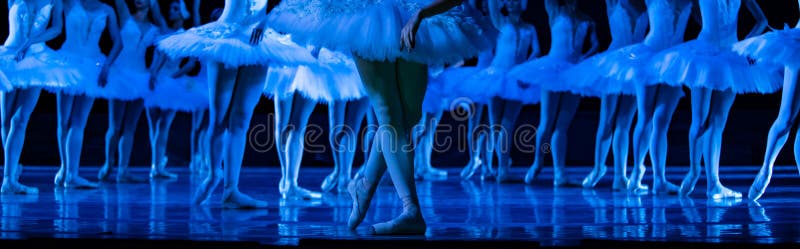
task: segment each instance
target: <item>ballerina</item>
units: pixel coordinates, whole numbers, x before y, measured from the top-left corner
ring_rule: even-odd
[[[119,60],[112,66],[109,77],[109,84],[105,86],[99,97],[108,99],[109,124],[106,136],[106,144],[105,149],[106,161],[98,173],[98,180],[107,181],[113,166],[117,166],[116,182],[124,183],[144,182],[144,179],[132,175],[128,170],[129,162],[138,121],[144,109],[143,98],[152,93],[148,87],[149,74],[145,63],[146,50],[156,39],[159,33],[159,27],[161,31],[169,30],[160,11],[158,3],[151,0],[137,0],[133,2],[134,9],[130,11],[125,0],[115,0],[116,9],[120,20],[120,30],[123,46]],[[148,13],[153,16],[153,20],[158,24],[158,29],[148,18]]]
[[[4,148],[4,173],[2,186],[0,192],[18,194],[37,194],[39,189],[18,183],[22,169],[19,161],[23,147],[28,122],[38,100],[43,87],[60,88],[75,74],[71,71],[62,69],[58,63],[54,52],[43,43],[59,35],[63,26],[63,5],[61,0],[15,0],[9,2],[9,35],[3,47],[0,47],[0,69],[6,78],[0,87],[3,91],[0,97],[0,116],[2,116],[2,140]],[[48,28],[51,18],[53,24]]]
[[[150,68],[150,75],[149,86],[153,93],[145,97],[144,102],[150,130],[151,156],[151,165],[150,178],[157,178],[174,179],[178,176],[165,170],[168,161],[166,154],[169,131],[177,111],[183,111],[192,112],[205,110],[208,106],[207,87],[205,81],[193,79],[184,75],[194,68],[195,64],[194,60],[189,60],[184,66],[180,67],[181,60],[168,58],[156,50],[153,63]],[[168,32],[172,33],[185,31],[183,27],[184,20],[188,19],[190,15],[182,0],[172,0],[169,5],[168,14],[170,25]]]
[[[645,10],[644,1],[640,0],[606,0],[607,12],[609,19],[612,41],[606,53],[596,55],[570,69],[567,75],[579,85],[593,86],[604,89],[598,91],[601,98],[599,125],[596,137],[594,169],[583,180],[582,185],[586,188],[593,188],[603,177],[607,172],[606,162],[610,148],[612,148],[614,157],[614,163],[613,190],[622,190],[626,188],[627,178],[626,173],[629,145],[629,136],[636,107],[635,86],[638,82],[626,77],[625,71],[618,70],[627,66],[622,65],[631,61],[620,57],[628,55],[620,51],[623,47],[643,41],[648,25],[648,17]]]
[[[525,182],[531,184],[541,171],[544,160],[545,144],[549,139],[551,143],[554,169],[554,186],[566,186],[579,185],[568,178],[565,171],[565,165],[567,134],[580,101],[580,95],[588,94],[587,90],[569,81],[564,81],[564,71],[585,58],[594,54],[598,47],[597,37],[594,22],[588,17],[577,11],[577,0],[546,0],[545,5],[549,18],[551,29],[552,39],[550,52],[547,56],[527,62],[514,68],[510,73],[511,77],[527,83],[537,85],[542,88],[541,94],[542,102],[539,127],[537,129],[535,159],[525,176]],[[585,53],[581,54],[586,36],[590,38],[591,48]]]
[[[210,105],[210,151],[211,167],[206,178],[198,187],[194,200],[195,205],[206,201],[219,183],[224,177],[224,185],[222,203],[224,208],[266,208],[267,203],[253,198],[240,192],[238,187],[239,179],[247,136],[247,130],[264,85],[268,64],[279,65],[283,64],[294,65],[302,63],[313,63],[313,56],[301,53],[306,50],[265,32],[267,7],[266,1],[254,0],[226,0],[223,12],[218,20],[163,39],[158,44],[159,49],[172,58],[193,57],[204,62],[208,77]],[[222,166],[223,160],[224,155],[224,172]]]
[[[71,68],[79,72],[79,79],[75,81],[72,87],[65,88],[57,95],[58,129],[58,135],[59,153],[61,157],[61,164],[54,181],[56,185],[72,188],[97,188],[98,185],[79,176],[80,159],[86,123],[95,97],[99,95],[102,86],[106,85],[111,65],[115,62],[122,49],[122,45],[116,15],[111,7],[96,0],[69,0],[65,6],[65,30],[67,38],[58,53],[64,58],[66,68]],[[107,57],[102,54],[99,43],[104,30],[108,31],[113,42],[113,46]]]
[[[490,65],[468,80],[481,83],[472,83],[472,85],[479,84],[483,85],[483,92],[487,95],[491,128],[489,143],[493,145],[489,147],[487,161],[496,151],[498,159],[498,166],[496,179],[499,183],[511,180],[508,174],[511,163],[510,152],[511,138],[514,132],[517,118],[523,105],[538,103],[539,88],[520,84],[507,76],[512,67],[525,61],[529,50],[533,51],[530,58],[538,57],[539,51],[537,35],[535,29],[532,25],[524,23],[521,19],[521,14],[527,7],[527,1],[509,0],[511,1],[489,0],[488,5],[489,15],[496,29],[500,31],[494,57]]]
[[[431,159],[437,127],[444,111],[448,110],[451,100],[452,89],[443,89],[447,83],[440,80],[438,76],[445,70],[440,66],[429,66],[429,81],[423,101],[422,108],[423,115],[417,127],[414,131],[414,142],[417,153],[414,154],[415,174],[415,178],[425,179],[426,178],[437,178],[446,177],[448,173],[444,170],[434,168],[431,163]],[[451,66],[452,67],[460,67],[463,63],[463,61]]]
[[[729,112],[737,93],[770,93],[779,90],[778,72],[751,65],[746,57],[738,55],[731,51],[733,44],[737,42],[737,19],[742,0],[713,0],[697,2],[701,16],[702,29],[698,38],[662,52],[654,58],[659,76],[659,81],[674,85],[683,84],[691,87],[692,113],[692,121],[689,134],[690,147],[690,170],[681,183],[680,195],[688,195],[693,191],[701,172],[700,160],[705,158],[705,169],[707,180],[707,197],[711,199],[741,198],[741,194],[722,185],[719,178],[719,164],[722,136]],[[755,0],[744,0],[745,5],[756,21],[756,25],[747,36],[748,38],[762,33],[767,26],[767,21]]]
[[[453,0],[449,1],[443,0],[417,2],[400,0],[379,2],[359,0],[347,1],[313,1],[290,0],[282,2],[270,16],[276,29],[289,32],[296,40],[339,51],[350,51],[354,56],[358,69],[380,125],[364,174],[350,183],[348,189],[353,200],[353,208],[347,225],[354,230],[363,220],[380,179],[388,168],[392,181],[403,204],[403,211],[400,216],[389,222],[375,224],[371,228],[372,234],[422,234],[427,230],[417,196],[414,180],[414,169],[409,140],[412,128],[420,120],[422,99],[427,81],[427,64],[441,64],[458,61],[469,57],[491,45],[492,36],[481,21],[466,14],[462,8],[457,8],[463,1]]]
[[[626,52],[631,65],[621,70],[627,70],[631,78],[643,79],[644,84],[636,84],[637,111],[637,122],[635,127],[633,140],[634,164],[627,185],[628,191],[632,193],[646,193],[649,187],[641,184],[645,172],[644,159],[649,150],[652,163],[654,182],[652,192],[656,194],[674,194],[678,192],[678,187],[666,180],[665,171],[667,144],[667,132],[674,112],[679,101],[683,96],[681,85],[672,85],[652,79],[648,76],[650,69],[645,69],[652,59],[654,54],[683,42],[683,37],[692,8],[692,2],[688,0],[646,0],[650,29],[643,43],[629,46],[620,50]]]
[[[320,187],[323,191],[328,192],[335,188],[339,192],[345,192],[352,176],[352,167],[357,147],[358,135],[361,129],[361,124],[364,119],[369,108],[369,103],[354,61],[350,57],[338,52],[333,52],[323,48],[319,54],[320,62],[329,69],[327,73],[329,81],[326,85],[336,84],[336,98],[328,102],[328,107],[330,135],[329,137],[334,161],[334,171],[324,179]]]
[[[473,67],[466,67],[448,68],[438,76],[437,82],[441,82],[445,85],[447,89],[451,89],[455,98],[447,105],[453,112],[460,106],[468,112],[467,139],[470,160],[460,173],[461,179],[470,179],[480,167],[481,171],[480,179],[483,180],[488,177],[496,175],[492,166],[494,156],[493,152],[495,143],[492,143],[488,119],[483,117],[487,111],[486,106],[492,99],[483,92],[486,82],[468,81],[464,80],[489,67],[493,61],[494,55],[492,48],[479,53],[478,58],[477,65]],[[463,86],[469,83],[480,84],[475,86],[469,85]],[[484,4],[480,6],[487,6],[488,13],[488,4]]]
[[[759,36],[750,38],[735,44],[734,49],[739,53],[754,59],[758,64],[769,64],[784,67],[783,91],[781,98],[781,106],[777,117],[771,126],[767,140],[767,146],[763,164],[748,192],[748,198],[755,201],[761,198],[770,182],[772,175],[773,167],[781,149],[783,148],[800,111],[798,107],[798,78],[800,74],[800,62],[796,59],[800,49],[795,47],[796,43],[786,41],[793,41],[800,37],[800,23],[793,28],[775,31]],[[794,150],[795,158],[800,171],[800,136],[796,136]]]
[[[210,146],[203,141],[208,141],[209,113],[209,109],[207,105],[204,109],[192,111],[192,129],[190,141],[191,143],[191,154],[190,171],[195,174],[204,175],[207,173],[210,167]],[[205,101],[208,101],[207,91],[208,93],[207,74],[205,67],[201,67],[201,72],[194,76],[189,78],[190,81],[197,82],[196,86],[201,84],[206,88],[201,90],[202,86],[193,88],[206,93]],[[196,0],[192,6],[193,26],[201,26],[200,13],[200,2]],[[209,17],[211,21],[216,21],[222,13],[222,8],[217,8],[212,11]]]

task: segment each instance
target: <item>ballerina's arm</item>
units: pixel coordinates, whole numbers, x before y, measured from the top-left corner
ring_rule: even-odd
[[[750,12],[756,21],[754,26],[750,32],[745,38],[750,38],[762,34],[764,30],[768,27],[768,23],[767,19],[762,10],[758,4],[755,0],[746,0],[745,4],[747,8]]]
[[[196,26],[200,26],[201,24],[200,10],[201,0],[194,0],[193,3],[192,7],[193,23],[192,25],[196,27]]]
[[[156,0],[151,0],[150,7],[150,11],[153,18],[153,20],[158,27],[163,31],[168,30],[168,26],[166,21],[161,11],[159,2]]]
[[[582,60],[592,56],[599,51],[599,41],[596,30],[596,24],[589,16],[584,16],[580,19],[583,19],[582,25],[586,26],[585,27],[585,35],[581,36],[582,37],[589,36],[589,41],[591,46],[589,50],[585,53],[583,55],[581,59]],[[583,39],[582,39],[577,42],[583,42]]]
[[[20,48],[17,52],[17,60],[24,58],[25,53],[30,46],[37,43],[46,42],[55,38],[62,33],[63,25],[63,5],[62,1],[54,1],[51,17],[51,21],[52,25],[41,33],[35,34],[26,41]]]
[[[113,46],[106,59],[102,67],[101,72],[98,83],[103,87],[107,82],[107,78],[110,67],[117,59],[123,47],[118,24],[117,18],[115,14],[113,9],[109,6],[103,5],[103,10],[107,13],[107,17],[108,23],[107,28],[113,43]]]
[[[124,23],[132,17],[130,10],[125,0],[115,0],[115,7],[119,21],[119,23]]]

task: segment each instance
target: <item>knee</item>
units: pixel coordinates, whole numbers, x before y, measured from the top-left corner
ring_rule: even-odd
[[[794,121],[795,120],[791,118],[779,117],[779,119],[777,119],[773,125],[772,129],[777,133],[780,134],[787,134],[790,130],[793,125]]]
[[[13,129],[24,129],[29,121],[29,115],[17,114],[12,117],[11,122],[10,124]]]

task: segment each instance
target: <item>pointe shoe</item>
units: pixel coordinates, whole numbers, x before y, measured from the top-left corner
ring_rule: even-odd
[[[164,169],[160,170],[152,169],[149,175],[151,179],[176,179],[178,178],[177,174],[172,173],[165,170]]]
[[[38,194],[38,188],[27,186],[17,182],[5,181],[3,181],[2,186],[1,188],[0,186],[0,193],[7,194],[32,195]]]
[[[757,175],[748,192],[748,199],[755,201],[761,198],[770,182],[772,174],[772,168],[767,166],[762,168]]]
[[[415,204],[408,197],[403,198],[404,210],[402,214],[396,218],[390,221],[373,225],[370,230],[373,235],[416,235],[425,234],[427,227],[419,207],[418,204]]]
[[[479,158],[474,158],[472,162],[464,167],[460,173],[460,177],[465,180],[467,180],[471,178],[479,167],[481,166],[482,162]]]
[[[71,177],[67,177],[64,182],[64,186],[65,188],[76,189],[94,189],[99,188],[99,184],[97,183],[91,182],[86,179],[79,176],[73,176]]]
[[[337,170],[333,170],[335,171],[325,177],[321,185],[321,190],[324,192],[329,192],[335,188],[337,186],[338,182],[338,175]]]
[[[607,172],[607,166],[603,165],[600,166],[596,167],[590,173],[590,174],[585,177],[581,184],[583,188],[594,188],[599,182]]]
[[[728,188],[721,185],[718,186],[713,188],[707,191],[707,197],[710,199],[716,200],[731,199],[740,199],[742,198],[742,194],[740,192],[734,191]]]
[[[144,183],[148,182],[148,180],[144,178],[136,176],[133,175],[128,172],[118,172],[116,177],[117,183]]]
[[[674,195],[678,194],[680,188],[676,185],[665,180],[664,182],[654,184],[652,190],[653,194],[658,195]]]
[[[305,200],[320,199],[322,198],[322,194],[318,192],[311,191],[300,187],[298,186],[290,186],[287,190],[287,191],[281,193],[281,195],[283,199],[301,199]]]
[[[526,173],[525,179],[525,183],[529,184],[533,184],[533,183],[538,176],[542,169],[542,168],[535,165],[532,165]]]
[[[628,178],[626,177],[622,177],[615,179],[612,188],[615,191],[621,191],[626,190],[627,186]]]
[[[679,189],[679,195],[683,196],[687,196],[691,194],[694,190],[696,186],[696,184],[699,179],[699,174],[692,171],[690,171],[684,178],[681,183],[681,185]]]
[[[348,176],[342,175],[341,174],[338,178],[337,188],[336,188],[338,193],[346,193],[347,191],[347,187],[352,180]]]
[[[65,169],[64,167],[60,167],[55,176],[54,181],[54,185],[57,187],[62,187],[64,186],[65,178]]]
[[[257,200],[249,196],[237,191],[226,191],[223,194],[222,206],[226,209],[260,209],[267,208],[268,204],[264,201]]]
[[[377,184],[369,184],[364,176],[352,180],[348,186],[348,191],[353,201],[353,206],[348,221],[348,227],[353,230],[363,221],[370,206],[371,201],[377,187]]]
[[[193,202],[195,205],[199,205],[205,202],[212,194],[216,187],[222,180],[222,173],[223,173],[221,169],[216,169],[201,183],[197,186],[197,190]]]
[[[103,165],[99,171],[97,176],[99,181],[102,182],[107,181],[109,180],[112,169],[111,167],[107,165]]]

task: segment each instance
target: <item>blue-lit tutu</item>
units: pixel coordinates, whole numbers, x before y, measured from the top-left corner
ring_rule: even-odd
[[[296,91],[308,98],[319,102],[346,101],[358,99],[365,97],[366,93],[356,66],[352,58],[345,54],[340,52],[336,52],[323,48],[319,51],[317,64],[312,66],[300,66],[297,71],[295,78],[288,91]]]
[[[800,29],[794,28],[792,29],[777,30],[762,35],[743,40],[734,45],[734,51],[742,55],[756,60],[759,64],[764,63],[780,66],[791,66],[796,67],[800,66]]]
[[[636,86],[646,84],[650,67],[650,59],[654,56],[654,52],[649,46],[642,44],[635,44],[598,54],[588,59],[567,70],[564,75],[565,80],[573,82],[580,88],[584,89],[588,95],[597,96],[612,94],[636,95]]]
[[[254,46],[249,43],[255,25],[244,26],[233,23],[217,21],[171,35],[158,42],[158,48],[172,58],[178,58],[193,57],[205,61],[219,62],[229,67],[276,64],[285,65],[292,65],[312,63],[314,59],[304,48],[296,45],[289,36],[281,35],[271,30],[265,30],[263,39],[258,45]]]
[[[497,97],[508,100],[520,101],[524,104],[534,104],[540,102],[541,90],[541,86],[537,84],[531,84],[513,77],[510,71],[514,68],[505,70],[497,68],[493,66],[490,66],[477,73],[467,81],[470,86],[477,87],[472,91],[478,91],[477,99],[484,99],[488,103],[492,98]]]
[[[448,109],[448,104],[452,98],[452,95],[445,94],[443,91],[446,83],[441,81],[440,80],[439,75],[445,71],[441,68],[429,67],[428,79],[428,83],[426,89],[425,95],[423,100],[422,107],[424,113],[434,113]]]
[[[572,68],[575,64],[563,59],[545,56],[540,58],[529,61],[516,66],[507,74],[509,78],[518,80],[524,85],[530,85],[530,87],[537,87],[543,90],[558,92],[569,92],[581,95],[590,95],[588,91],[575,84],[573,81],[566,81],[563,76],[568,69]]]
[[[46,89],[58,89],[66,87],[74,83],[78,80],[78,73],[70,68],[64,67],[64,60],[54,51],[43,44],[38,44],[30,47],[22,60],[18,62],[14,59],[15,55],[15,50],[4,47],[0,48],[0,65],[6,77],[8,85],[0,82],[0,91],[6,91],[12,89],[24,89],[30,87],[42,87]]]
[[[674,47],[661,52],[654,57],[652,62],[654,67],[651,81],[663,82],[670,85],[677,86],[684,85],[692,88],[700,87],[718,90],[726,90],[730,89],[737,93],[772,93],[780,89],[782,82],[779,72],[773,68],[752,64],[746,57],[738,55],[729,49],[700,40],[694,40]]]
[[[205,74],[201,72],[198,76],[193,77],[183,76],[176,79],[165,73],[160,74],[157,79],[157,84],[151,95],[146,97],[144,103],[145,107],[156,107],[164,109],[191,112],[208,108],[209,104],[208,86]]]
[[[439,94],[446,100],[445,107],[449,111],[457,108],[461,104],[487,104],[491,99],[491,95],[482,90],[486,87],[487,82],[480,82],[468,80],[481,71],[481,68],[470,66],[463,66],[461,67],[451,67],[436,75],[432,82],[439,85]]]
[[[62,49],[57,52],[64,61],[64,65],[77,73],[77,77],[76,80],[64,88],[52,89],[52,90],[72,95],[84,95],[94,97],[102,96],[103,89],[98,85],[98,78],[105,61],[106,57],[102,54],[94,56],[84,54],[79,52]]]
[[[107,84],[99,91],[94,94],[87,93],[88,96],[102,98],[113,100],[124,100],[122,101],[135,100],[145,98],[152,94],[152,90],[149,87],[149,83],[150,73],[147,71],[135,70],[133,66],[126,65],[124,58],[118,58],[110,68]]]
[[[306,43],[328,48],[338,51],[347,51],[368,60],[383,61],[393,61],[400,58],[429,65],[452,63],[467,58],[474,57],[479,52],[493,47],[497,32],[485,18],[474,15],[472,10],[464,5],[452,9],[446,12],[423,20],[416,36],[416,46],[410,51],[401,50],[401,30],[412,16],[423,7],[429,4],[432,0],[386,0],[382,1],[366,0],[315,1],[297,0],[283,0],[269,15],[267,23],[277,30],[290,33],[298,43]]]
[[[291,84],[294,80],[297,71],[297,67],[283,66],[270,66],[267,71],[263,93],[267,97],[271,98],[276,96],[280,98],[287,97],[290,93]]]

